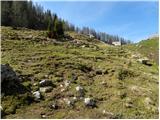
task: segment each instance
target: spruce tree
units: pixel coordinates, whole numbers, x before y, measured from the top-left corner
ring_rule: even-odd
[[[56,13],[53,20],[53,34],[54,36],[52,37],[57,38],[58,36],[57,31],[57,27],[58,19]]]
[[[48,27],[47,31],[48,29],[47,35],[50,39],[51,37],[52,39],[53,35],[51,28],[51,20],[49,20]]]
[[[62,21],[58,21],[57,24],[57,33],[59,37],[62,37],[64,34],[63,22]]]

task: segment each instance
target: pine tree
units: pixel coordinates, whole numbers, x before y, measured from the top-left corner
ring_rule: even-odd
[[[63,22],[62,21],[58,21],[57,24],[56,28],[57,26],[57,33],[59,37],[63,36],[64,34]]]
[[[6,26],[10,26],[12,22],[12,17],[11,19],[12,15],[11,17],[12,13],[12,8],[11,10],[12,5],[12,1],[1,1],[1,24]]]
[[[51,27],[51,21],[50,19],[48,25],[48,30],[47,35],[50,39],[51,37],[52,39],[53,35]]]
[[[57,25],[58,19],[56,13],[53,20],[53,32],[52,30],[53,34],[53,37],[56,38],[58,37],[57,30]]]
[[[55,38],[62,37],[64,34],[64,27],[63,23],[64,25],[63,21],[59,20],[58,19],[58,18],[56,14],[54,16],[53,23],[52,25],[50,20],[49,22],[48,25],[48,30],[47,34],[49,38]]]

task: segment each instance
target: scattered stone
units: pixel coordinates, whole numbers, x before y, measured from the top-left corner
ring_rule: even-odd
[[[61,83],[60,87],[64,87]]]
[[[54,110],[58,109],[58,106],[55,102],[49,106],[51,108],[49,109],[54,109]]]
[[[81,100],[85,98],[83,97],[78,98]]]
[[[33,86],[37,86],[39,84],[35,83],[34,82]]]
[[[77,101],[77,97],[73,97],[73,101],[76,102]]]
[[[67,80],[64,82],[65,87],[69,87],[69,86],[71,82]]]
[[[103,81],[100,83],[100,84],[106,87],[108,86],[107,82]]]
[[[149,59],[147,58],[143,58],[136,60],[142,64],[150,66],[153,64],[149,63]]]
[[[76,87],[76,91],[78,92],[77,95],[79,97],[84,97],[84,93],[85,95],[83,87],[79,85]]]
[[[77,97],[73,97],[74,100],[77,100]]]
[[[67,106],[71,107],[72,106],[74,105],[74,101],[69,100],[68,98],[64,98],[65,103],[66,101]]]
[[[140,58],[140,55],[138,54],[133,54],[131,57],[131,58],[136,59]]]
[[[60,90],[62,91],[60,92],[63,92],[67,89],[64,88]]]
[[[32,62],[32,60],[28,60],[27,62]]]
[[[53,88],[52,86],[49,86],[45,87],[40,87],[40,92],[47,93],[47,92],[51,92]]]
[[[69,106],[71,106],[71,101],[69,99],[67,102],[68,107]]]
[[[129,98],[126,98],[126,102],[131,102],[131,98],[127,97]]]
[[[135,85],[134,85],[130,87],[130,90],[134,93],[141,93],[141,91],[139,87]]]
[[[96,105],[94,100],[90,98],[85,98],[84,101],[85,105],[88,106],[95,107]]]
[[[76,87],[76,91],[79,91],[77,92],[82,91],[83,91],[83,87],[79,85]]]
[[[106,110],[102,110],[104,111],[101,113],[106,114]]]
[[[43,77],[48,78],[49,78],[49,75],[46,75]]]
[[[82,44],[82,48],[85,48],[87,46],[83,45]]]
[[[50,80],[43,80],[39,82],[40,87],[51,86],[53,85],[52,81]]]
[[[58,106],[55,104],[53,104],[52,107],[52,109],[58,109]]]
[[[152,104],[154,102],[148,97],[146,97],[144,101],[147,106]]]
[[[41,118],[46,118],[46,117],[45,113],[41,113]]]
[[[104,109],[102,113],[105,115],[109,115],[113,116],[114,114],[112,112],[108,112],[105,110]]]
[[[33,92],[33,96],[35,97],[35,100],[39,100],[41,97],[41,95],[39,91],[35,91],[37,92]]]
[[[134,107],[133,106],[133,104],[131,103],[127,103],[126,102],[125,107],[130,108]]]

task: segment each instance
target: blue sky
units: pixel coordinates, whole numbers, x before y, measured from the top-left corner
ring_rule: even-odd
[[[43,6],[44,10],[49,9],[60,17],[79,27],[87,26],[88,27],[93,28],[97,31],[105,32],[114,35],[118,35],[127,39],[137,42],[150,36],[154,34],[158,33],[158,2],[154,1],[150,2],[142,1],[135,1],[129,2],[125,1],[121,2],[115,1],[110,2],[104,1],[83,1],[85,2],[71,1],[67,2],[63,1],[44,1],[35,1],[42,6]]]

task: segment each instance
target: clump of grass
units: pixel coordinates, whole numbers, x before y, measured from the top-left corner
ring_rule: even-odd
[[[16,113],[16,109],[20,107],[21,106],[23,106],[31,104],[33,101],[33,97],[30,93],[26,93],[24,94],[17,95],[11,96],[4,96],[2,99],[2,106],[4,110],[3,111],[3,115],[14,114]]]
[[[132,71],[127,69],[121,69],[123,68],[119,69],[117,76],[117,77],[119,80],[123,80],[128,77],[133,77],[137,75]]]

